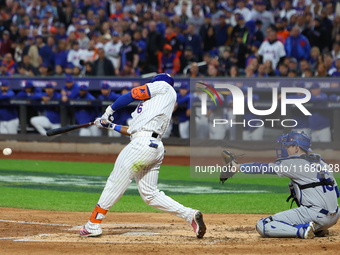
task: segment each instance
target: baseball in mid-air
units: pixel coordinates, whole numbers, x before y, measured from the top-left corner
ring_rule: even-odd
[[[8,148],[4,148],[6,149],[3,149],[3,154],[7,156],[12,154],[12,149]]]

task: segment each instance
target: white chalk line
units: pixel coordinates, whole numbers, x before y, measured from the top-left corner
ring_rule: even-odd
[[[5,220],[0,220],[0,222],[14,223],[23,224],[27,224],[44,225],[55,226],[59,226],[74,227],[74,225],[65,224],[51,223],[45,223],[35,222],[21,221]]]
[[[1,237],[0,240],[5,240],[16,239],[20,237]]]

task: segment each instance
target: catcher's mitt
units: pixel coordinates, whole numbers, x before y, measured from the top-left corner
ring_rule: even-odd
[[[232,167],[232,161],[237,164],[239,164],[238,163],[235,158],[235,155],[232,153],[226,150],[223,150],[221,154],[222,160],[225,167],[224,166],[223,170],[220,175],[220,180],[222,183],[223,184],[226,180],[230,178],[236,173],[236,169]]]

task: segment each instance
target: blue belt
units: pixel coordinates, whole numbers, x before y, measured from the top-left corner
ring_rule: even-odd
[[[334,213],[330,213],[329,211],[325,209],[321,209],[319,212],[325,215],[329,216],[333,216],[337,213],[339,208],[337,207],[335,212]]]

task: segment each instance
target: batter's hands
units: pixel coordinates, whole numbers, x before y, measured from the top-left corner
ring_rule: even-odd
[[[113,114],[114,112],[111,107],[110,104],[106,109],[104,114],[102,115],[101,119],[103,119],[107,121],[107,122],[111,122],[111,124],[114,120]]]
[[[114,129],[116,125],[117,124],[112,123],[109,121],[105,119],[101,118],[97,118],[94,122],[97,127],[100,128],[105,128],[110,130],[114,130]]]

